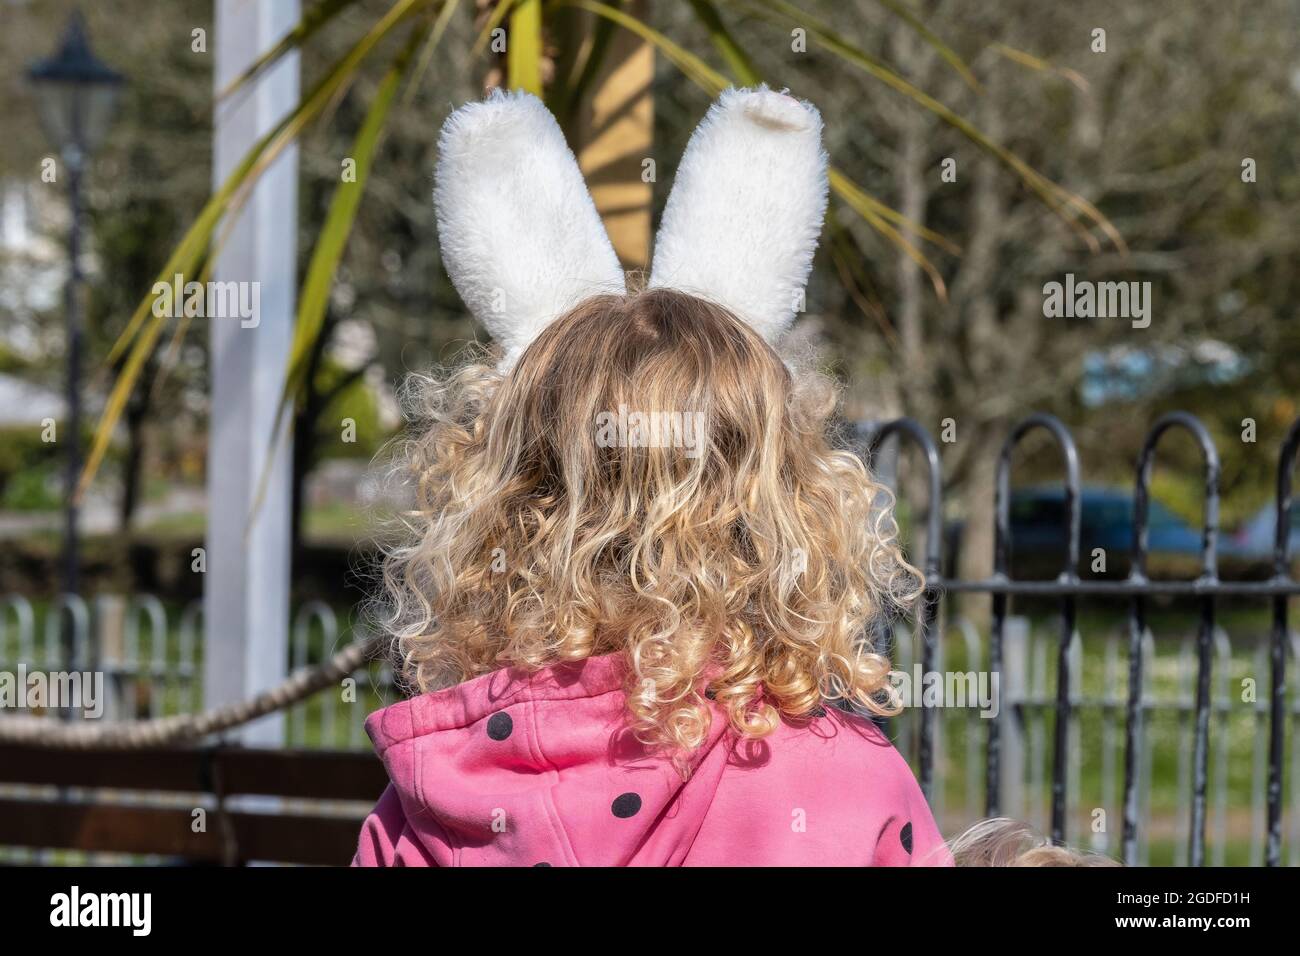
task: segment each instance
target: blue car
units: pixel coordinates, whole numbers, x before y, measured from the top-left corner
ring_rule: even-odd
[[[1014,577],[1055,576],[1063,567],[1066,544],[1064,488],[1050,484],[1013,490],[1010,507],[1011,563]],[[1134,497],[1130,490],[1105,487],[1086,487],[1081,490],[1080,564],[1077,570],[1082,577],[1092,577],[1093,549],[1102,548],[1106,553],[1106,578],[1128,573],[1133,545]],[[1181,570],[1194,568],[1202,546],[1202,535],[1159,502],[1150,499],[1148,515],[1148,545],[1149,567],[1167,565]]]

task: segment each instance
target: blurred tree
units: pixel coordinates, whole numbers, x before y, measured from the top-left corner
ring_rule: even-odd
[[[860,222],[843,218],[849,268],[860,270],[861,296],[841,281],[819,283],[824,328],[853,384],[850,415],[911,414],[938,436],[944,418],[954,419],[957,441],[941,448],[957,516],[967,519],[964,571],[980,577],[991,568],[993,473],[998,449],[1012,421],[1034,410],[1054,411],[1075,426],[1089,479],[1131,482],[1137,450],[1157,414],[1178,404],[1204,415],[1220,435],[1227,489],[1268,495],[1280,438],[1296,409],[1279,397],[1296,394],[1296,302],[1300,181],[1293,155],[1300,124],[1295,70],[1300,54],[1295,2],[1227,3],[1208,8],[1178,3],[1048,6],[1026,1],[977,6],[942,0],[914,3],[917,16],[958,40],[958,51],[980,78],[980,93],[954,75],[934,49],[906,30],[890,30],[878,3],[860,0],[836,22],[939,99],[976,118],[982,128],[1050,178],[1097,204],[1122,234],[1129,249],[1090,250],[1085,238],[1044,214],[1041,203],[944,123],[873,87],[822,86],[833,155],[844,156],[848,172],[910,219],[954,239],[962,252],[939,263],[950,294],[946,301],[930,293],[921,265],[881,244]],[[1127,319],[1046,319],[1043,286],[1068,274],[1092,281],[1144,281],[1153,286],[1151,327],[1135,328]],[[1172,439],[1160,459],[1178,461],[1184,499],[1199,503],[1199,469],[1191,442]],[[1049,448],[1026,463],[1053,478],[1060,474],[1058,456]],[[1241,443],[1241,420],[1251,415],[1262,423],[1258,444]],[[1259,182],[1241,181],[1246,156],[1258,162]],[[1120,389],[1123,366],[1137,371],[1139,389]],[[1093,52],[1096,28],[1106,29],[1107,52]],[[836,255],[821,258],[821,275],[840,264]],[[949,159],[955,182],[942,175]]]
[[[340,264],[363,205],[360,201],[393,114],[393,105],[402,86],[416,90],[435,50],[443,50],[458,5],[456,0],[396,0],[372,6],[364,0],[321,0],[304,12],[302,24],[245,75],[243,83],[289,49],[311,50],[332,30],[355,26],[353,46],[318,74],[308,71],[301,106],[251,153],[245,163],[211,199],[176,250],[166,271],[197,272],[206,256],[221,215],[243,194],[241,187],[315,120],[332,113],[373,66],[381,77],[347,155],[356,173],[337,182],[313,247],[303,282],[285,400],[299,402],[314,378],[309,374],[316,340],[326,332]],[[636,146],[645,141],[648,122],[644,44],[651,44],[682,74],[711,97],[727,84],[728,78],[643,18],[658,7],[582,0],[501,0],[481,4],[473,53],[505,53],[488,63],[503,73],[505,85],[540,93],[559,106],[566,124],[589,102],[594,119],[588,143],[595,149],[603,133],[619,125],[632,141],[631,151],[597,150],[590,161],[612,171],[606,217],[629,215],[619,204],[625,186],[632,186],[643,209],[645,190],[637,186]],[[933,113],[990,154],[1036,194],[1084,232],[1093,227],[1110,228],[1094,208],[1032,170],[966,120],[914,86],[886,64],[845,42],[837,29],[783,0],[766,0],[759,11],[791,53],[802,53],[805,40],[875,79],[920,109]],[[109,397],[84,480],[91,479],[147,357],[155,347],[163,320],[149,315],[148,298],[140,304],[109,356],[128,360]],[[906,220],[837,170],[832,175],[832,188],[869,226],[923,265],[938,292],[943,286],[936,270],[899,228]],[[688,8],[737,82],[754,83],[760,79],[749,56],[736,43],[714,2],[694,0]],[[901,30],[916,31],[965,83],[974,79],[956,54],[904,9],[889,4]],[[608,42],[609,33],[567,15],[574,8],[635,35],[639,42],[624,48]],[[567,48],[578,44],[573,58],[552,56],[547,43],[558,40]],[[636,241],[626,244],[623,257],[634,265],[640,256]],[[916,225],[915,234],[943,245],[942,238]],[[644,236],[645,214],[633,214],[634,229]],[[555,69],[556,62],[572,64],[566,72]],[[790,43],[789,36],[803,34],[803,41]],[[605,60],[612,50],[623,59]],[[586,96],[593,79],[600,84]]]
[[[988,566],[992,462],[1009,421],[1042,407],[1075,424],[1089,478],[1128,481],[1131,459],[1156,412],[1177,402],[1204,415],[1222,440],[1225,487],[1247,498],[1267,492],[1277,434],[1294,412],[1296,324],[1286,321],[1295,293],[1297,171],[1294,0],[1226,3],[1207,10],[1168,0],[1137,6],[1112,1],[1052,8],[1025,0],[976,7],[951,0],[649,3],[482,0],[317,0],[290,43],[303,49],[304,97],[301,138],[303,287],[298,358],[292,384],[305,463],[316,460],[312,436],[336,430],[329,416],[323,361],[360,380],[366,367],[380,366],[389,381],[448,356],[476,331],[440,269],[427,188],[439,122],[450,108],[495,84],[540,89],[579,149],[600,142],[599,100],[610,116],[638,113],[616,172],[599,154],[586,167],[595,189],[635,190],[635,235],[648,239],[646,201],[661,206],[686,138],[720,83],[765,80],[815,100],[827,120],[827,146],[840,176],[800,335],[824,341],[827,363],[847,377],[847,418],[912,414],[937,435],[944,418],[954,418],[957,441],[942,448],[954,517],[968,518],[966,569],[977,574]],[[120,124],[112,145],[145,137],[157,161],[124,160],[163,197],[177,176],[192,177],[196,192],[160,208],[154,231],[164,237],[198,213],[208,174],[205,133],[171,137],[151,126],[169,94],[192,103],[205,124],[211,107],[206,58],[189,53],[190,30],[203,25],[208,4],[196,2],[149,34],[130,17],[92,12],[92,29],[134,62],[151,62],[161,48],[190,57],[187,71],[170,64],[143,77],[134,126]],[[1068,272],[1090,280],[1152,281],[1155,306],[1150,329],[1120,321],[1044,318],[1042,285]],[[11,60],[54,29],[66,3],[21,11],[0,47]],[[1048,207],[1070,202],[1070,190],[1101,208],[1128,243],[1124,252],[1099,216],[1053,216]],[[151,283],[133,269],[112,309],[118,326]],[[119,340],[114,362],[150,352],[145,315]],[[180,260],[188,273],[201,267],[214,217],[204,216]],[[337,329],[353,325],[372,329],[370,351],[337,355]],[[1016,474],[1054,474],[1054,456],[1029,450]],[[129,419],[132,375],[123,375],[110,407]],[[40,157],[7,150],[1,170],[33,171]],[[1240,442],[1240,421],[1249,415],[1261,422],[1257,445]],[[139,268],[165,261],[155,236],[138,255]],[[657,161],[657,185],[641,181],[638,157]],[[1172,439],[1166,457],[1194,467],[1188,448]],[[346,159],[371,172],[352,184],[340,175]],[[1092,30],[1107,29],[1107,52],[1093,52]],[[1241,182],[1241,163],[1256,160],[1258,181]],[[640,56],[650,67],[617,70]],[[394,73],[404,47],[415,50]]]

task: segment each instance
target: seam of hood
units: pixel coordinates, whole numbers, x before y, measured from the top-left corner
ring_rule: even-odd
[[[464,728],[521,700],[538,701],[583,699],[602,695],[622,688],[623,664],[621,651],[569,663],[552,665],[535,672],[526,672],[513,668],[504,668],[456,685],[397,702],[371,714],[366,721],[366,729],[380,757],[392,746],[433,732]]]
[[[546,772],[551,778],[551,785],[541,789],[539,797],[545,809],[546,818],[562,854],[566,857],[566,864],[572,866],[583,866],[577,855],[576,849],[553,797],[553,788],[560,778],[560,769],[543,749],[541,732],[538,726],[538,707],[527,708],[528,730],[527,739],[530,750],[535,758],[548,768]]]
[[[406,705],[412,702],[408,700],[391,705],[374,712],[367,717],[364,727],[378,755],[382,758],[388,749],[393,745],[413,739],[416,735],[414,731],[413,710]]]

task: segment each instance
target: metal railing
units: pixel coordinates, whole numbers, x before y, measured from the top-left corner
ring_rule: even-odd
[[[1210,862],[1222,862],[1230,803],[1226,741],[1211,733],[1211,720],[1243,716],[1227,689],[1226,672],[1242,650],[1269,669],[1270,692],[1248,707],[1245,718],[1251,722],[1249,803],[1253,862],[1282,863],[1286,731],[1300,712],[1300,699],[1289,701],[1286,682],[1287,657],[1300,651],[1300,641],[1288,628],[1288,599],[1300,591],[1288,568],[1292,473],[1300,440],[1300,421],[1291,427],[1279,455],[1272,577],[1261,581],[1225,581],[1218,579],[1218,457],[1205,428],[1189,414],[1171,414],[1155,423],[1137,464],[1131,570],[1124,580],[1081,580],[1077,574],[1081,548],[1081,488],[1078,456],[1069,431],[1052,416],[1034,415],[1017,424],[1000,450],[996,483],[993,576],[976,582],[943,577],[942,476],[938,447],[925,429],[910,418],[861,427],[870,454],[892,435],[919,449],[927,472],[924,569],[928,583],[916,616],[915,649],[905,637],[895,642],[896,665],[906,670],[917,656],[926,674],[943,670],[946,651],[1003,678],[998,718],[983,721],[971,709],[955,714],[919,702],[894,727],[900,750],[913,758],[921,785],[942,821],[945,794],[936,784],[936,764],[949,769],[948,786],[965,787],[964,823],[976,816],[1009,813],[1031,817],[1045,804],[1044,826],[1058,842],[1067,840],[1071,807],[1078,807],[1083,761],[1099,761],[1101,804],[1121,808],[1120,856],[1130,865],[1148,862],[1151,839],[1154,746],[1149,738],[1153,720],[1176,719],[1176,823],[1187,834],[1173,860],[1198,865],[1207,861],[1207,828],[1217,833]],[[71,595],[40,605],[11,594],[0,598],[0,667],[65,667],[63,633],[71,630],[72,667],[102,670],[109,688],[108,720],[196,713],[201,707],[202,603],[168,607],[151,595],[97,597],[93,605]],[[1052,436],[1064,459],[1065,552],[1062,570],[1054,580],[1015,580],[1009,574],[1012,453],[1026,436],[1040,430]],[[1196,579],[1156,580],[1147,576],[1151,474],[1157,445],[1174,428],[1192,433],[1204,461],[1205,507]],[[365,748],[365,714],[397,697],[386,663],[377,660],[358,673],[352,692],[322,691],[288,711],[285,745]],[[313,601],[296,609],[290,636],[290,671],[323,660],[352,637],[334,607]],[[1149,620],[1152,598],[1193,600],[1197,605],[1196,634],[1177,643],[1174,686],[1153,687],[1149,675],[1169,659],[1158,655]],[[1268,602],[1272,613],[1268,639],[1246,650],[1216,620],[1217,601],[1223,596]],[[1078,632],[1080,604],[1118,600],[1126,609],[1124,625],[1090,652]],[[944,620],[950,594],[988,594],[993,605],[986,636],[961,619]],[[1013,600],[1048,599],[1058,605],[1047,637],[1041,622],[1010,612]],[[1101,691],[1083,689],[1084,665],[1101,656]],[[1084,719],[1100,721],[1099,739],[1085,754],[1079,728]],[[1290,862],[1300,861],[1300,810],[1291,810]],[[1300,801],[1300,759],[1291,758],[1291,802]],[[1093,832],[1092,846],[1111,853],[1108,831]]]
[[[36,602],[20,594],[0,595],[0,671],[11,671],[20,665],[31,671],[91,671],[103,674],[105,694],[103,720],[140,720],[202,711],[202,601],[170,607],[153,594],[100,595],[90,602],[78,595],[59,595],[48,602]],[[369,711],[398,698],[387,662],[375,661],[353,675],[357,683],[346,692],[323,691],[288,709],[284,746],[303,747],[365,748],[364,721]],[[353,638],[350,628],[341,624],[334,609],[322,602],[311,600],[297,609],[291,622],[288,673],[320,663]]]
[[[1143,757],[1144,722],[1152,707],[1143,694],[1147,673],[1148,601],[1155,596],[1188,597],[1198,602],[1199,624],[1195,639],[1192,745],[1187,780],[1190,803],[1186,858],[1193,867],[1205,863],[1212,679],[1215,650],[1217,600],[1227,596],[1267,599],[1272,605],[1272,626],[1267,646],[1270,674],[1265,792],[1266,838],[1264,862],[1272,867],[1282,862],[1284,746],[1288,719],[1286,667],[1289,650],[1288,599],[1300,592],[1300,584],[1290,575],[1289,546],[1293,471],[1300,442],[1300,420],[1291,426],[1279,452],[1276,490],[1276,537],[1271,578],[1261,581],[1223,581],[1218,576],[1219,460],[1213,441],[1199,419],[1178,411],[1159,418],[1146,437],[1137,465],[1134,496],[1135,510],[1130,572],[1124,581],[1080,580],[1081,485],[1078,454],[1070,431],[1052,415],[1035,414],[1017,423],[1000,450],[996,477],[993,575],[981,581],[946,579],[942,574],[942,484],[938,446],[920,423],[906,418],[858,426],[869,456],[890,436],[912,442],[919,451],[927,472],[925,575],[928,583],[917,617],[923,670],[936,670],[939,612],[945,593],[988,594],[992,601],[987,670],[1000,675],[1004,669],[1009,604],[1014,597],[1052,598],[1059,602],[1051,772],[1050,833],[1055,842],[1065,842],[1070,783],[1070,738],[1075,699],[1071,690],[1078,665],[1077,617],[1079,600],[1109,598],[1127,600],[1127,692],[1124,702],[1121,858],[1130,866],[1139,863],[1139,762]],[[1058,445],[1063,462],[1065,555],[1062,570],[1054,581],[1023,581],[1009,577],[1012,454],[1027,434],[1046,431]],[[1204,504],[1198,577],[1189,581],[1154,580],[1147,576],[1151,474],[1160,438],[1179,428],[1191,434],[1202,454],[1204,477]],[[1019,709],[1016,701],[997,718],[988,721],[984,761],[985,815],[996,816],[1003,812],[1003,743],[1008,713]],[[937,711],[922,704],[919,709],[918,776],[928,799],[933,794]]]

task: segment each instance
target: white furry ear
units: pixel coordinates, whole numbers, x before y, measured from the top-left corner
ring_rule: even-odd
[[[626,291],[624,275],[575,160],[554,117],[534,95],[495,91],[486,102],[467,104],[449,115],[441,130],[434,196],[441,252],[450,278],[465,304],[504,349],[503,367],[508,368],[546,325],[589,296]]]
[[[692,293],[727,307],[772,342],[790,326],[801,306],[827,204],[827,157],[821,145],[822,117],[812,105],[764,87],[725,90],[694,132],[683,155],[657,237],[649,285]]]

